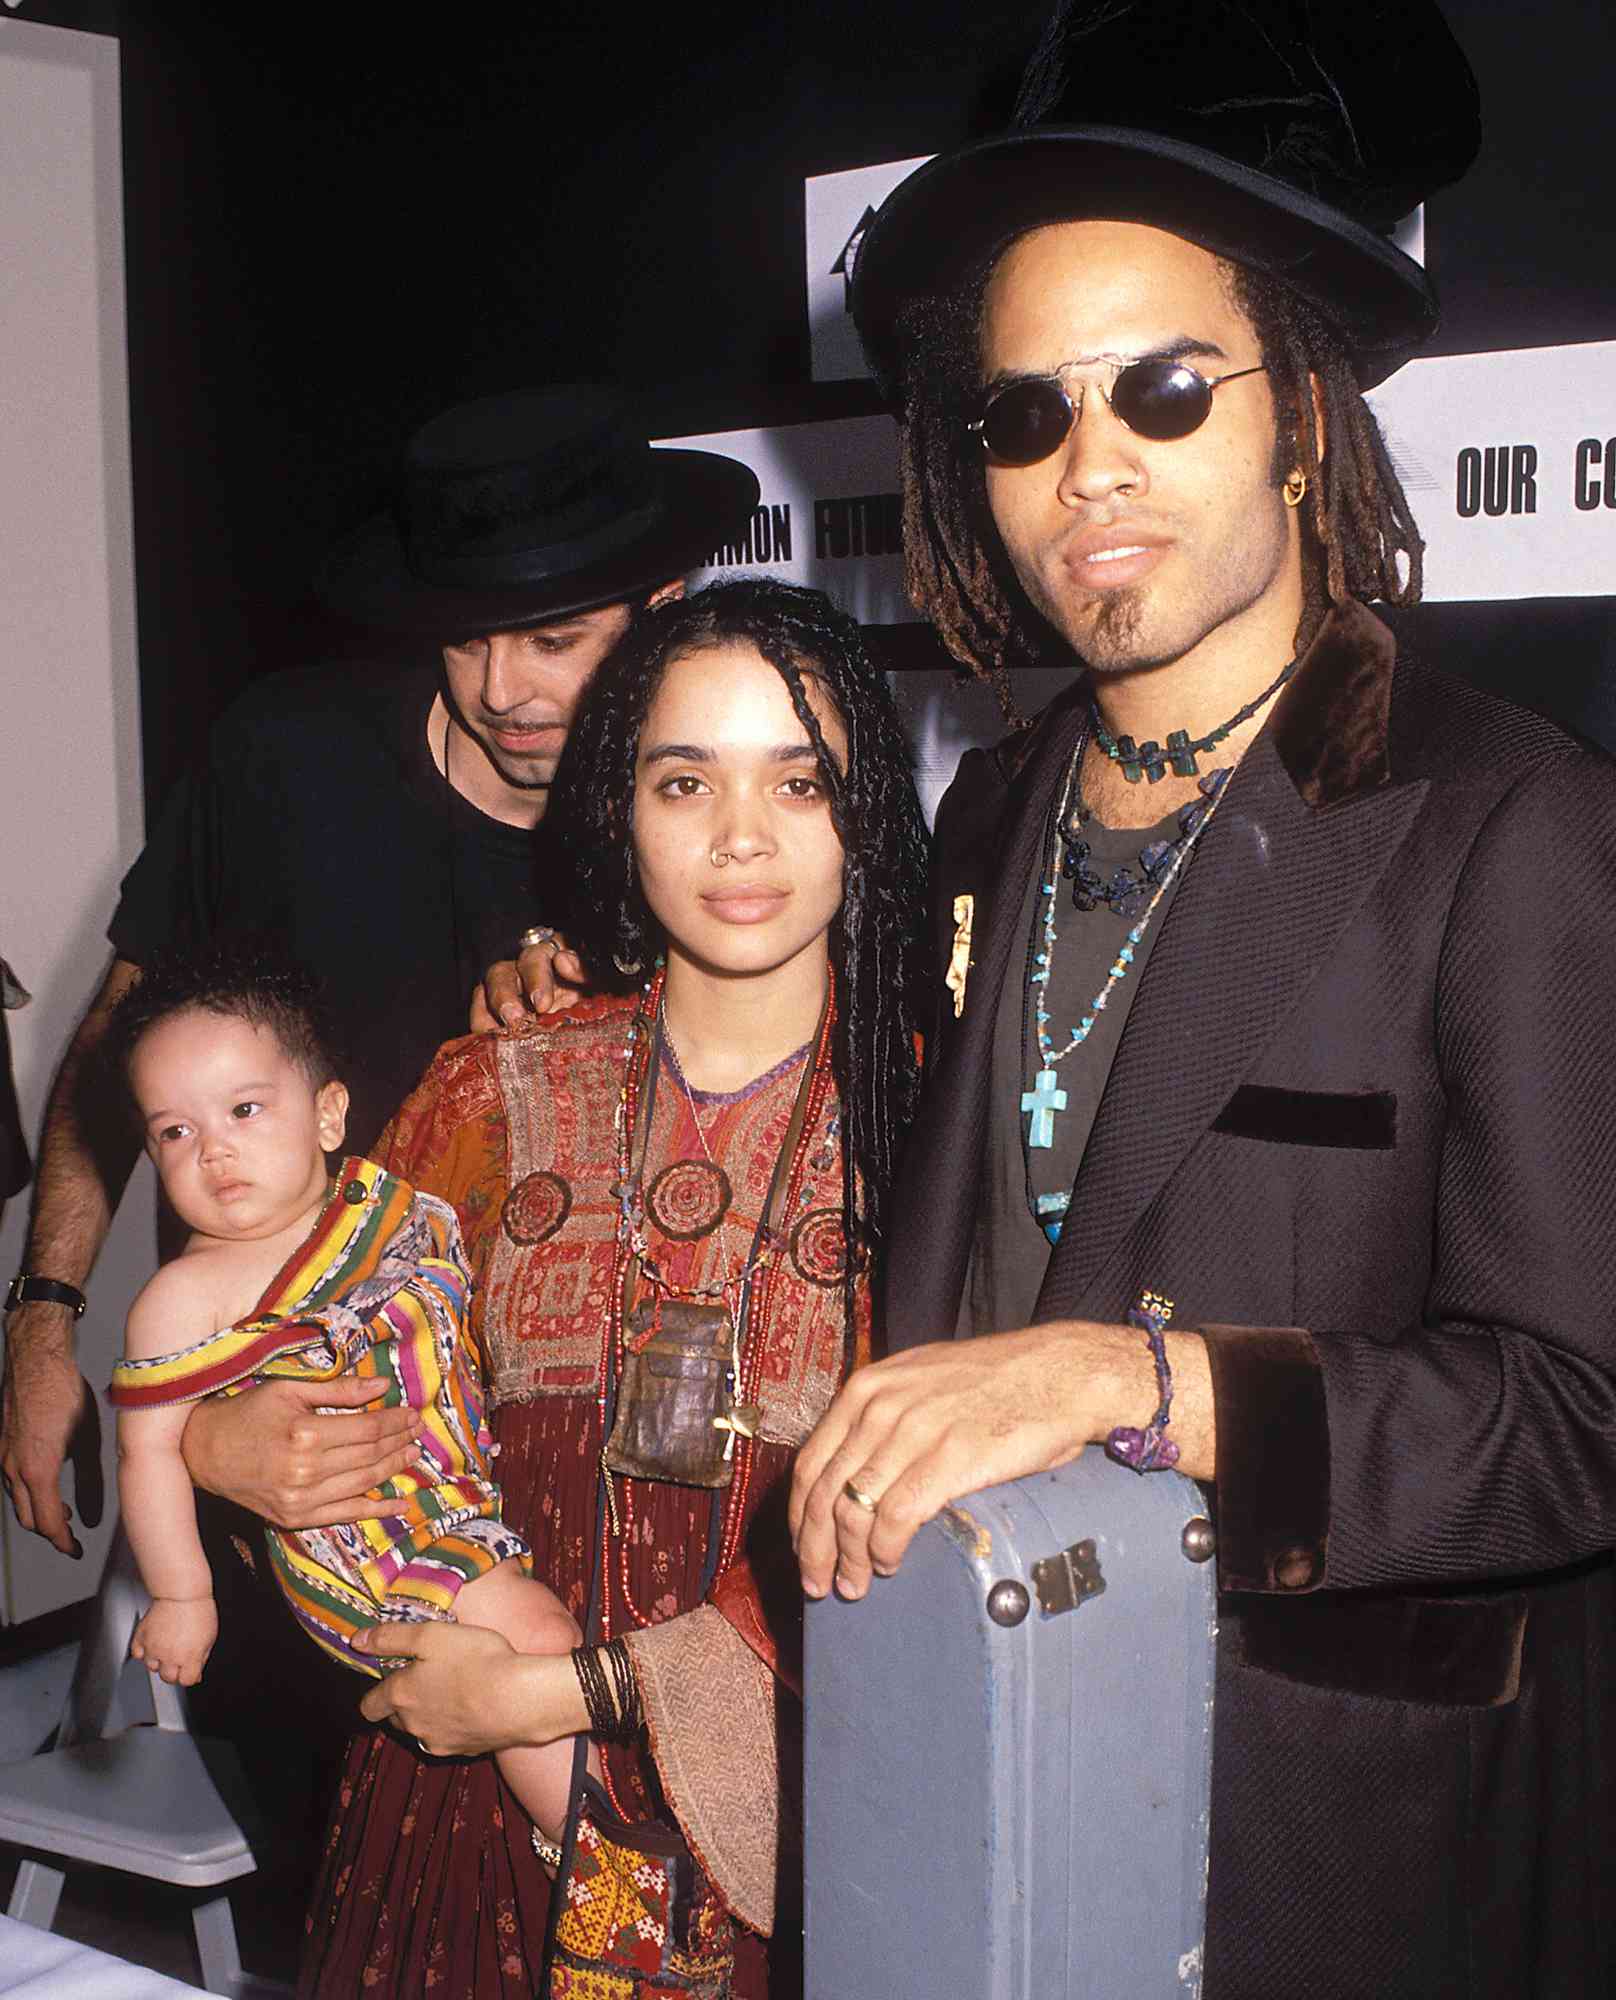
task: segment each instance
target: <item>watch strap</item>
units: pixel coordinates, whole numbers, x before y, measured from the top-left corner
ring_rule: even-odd
[[[6,1295],[4,1311],[9,1312],[26,1303],[45,1302],[65,1305],[72,1308],[75,1318],[82,1317],[88,1303],[83,1291],[62,1281],[26,1273],[18,1273],[12,1281]]]

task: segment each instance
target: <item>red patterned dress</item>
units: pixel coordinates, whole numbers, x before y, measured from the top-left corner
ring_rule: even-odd
[[[777,1251],[754,1283],[743,1358],[745,1399],[760,1408],[756,1440],[738,1440],[730,1492],[614,1477],[618,1532],[600,1506],[604,1371],[614,1288],[621,1280],[619,1117],[635,1001],[593,1000],[509,1039],[467,1039],[443,1050],[378,1150],[391,1170],[456,1207],[475,1281],[472,1320],[491,1373],[488,1389],[506,1519],[532,1543],[535,1568],[583,1622],[593,1565],[605,1564],[605,1632],[630,1636],[656,1757],[641,1745],[603,1749],[611,1791],[628,1817],[654,1816],[683,1830],[721,1924],[735,1933],[735,2000],[767,1995],[765,1930],[772,1918],[777,1829],[789,1881],[792,1812],[777,1812],[779,1685],[702,1596],[716,1539],[729,1559],[780,1556],[790,1456],[830,1401],[845,1370],[841,1161],[834,1089],[815,1091]],[[493,1759],[421,1760],[391,1731],[365,1730],[351,1745],[309,1918],[300,1992],[306,1996],[506,2000],[539,1992],[550,1883],[531,1851],[529,1821],[501,1784]],[[805,1051],[731,1097],[687,1091],[667,1058],[658,1073],[640,1178],[649,1251],[672,1284],[692,1288],[729,1276],[747,1261],[811,1052]]]

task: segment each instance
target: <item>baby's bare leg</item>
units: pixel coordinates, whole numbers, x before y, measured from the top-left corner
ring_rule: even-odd
[[[517,1561],[506,1561],[460,1588],[456,1601],[456,1622],[497,1631],[518,1652],[535,1656],[567,1653],[581,1643],[579,1628],[558,1597],[546,1585],[525,1575]],[[525,1810],[551,1840],[559,1839],[568,1812],[573,1740],[565,1737],[550,1745],[517,1747],[496,1753],[500,1771]],[[588,1769],[600,1776],[599,1754],[591,1745]]]

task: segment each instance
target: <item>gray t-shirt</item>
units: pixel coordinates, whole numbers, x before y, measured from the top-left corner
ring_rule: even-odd
[[[1012,953],[998,1007],[992,1058],[989,1119],[981,1203],[958,1329],[972,1335],[1029,1325],[1053,1245],[1030,1210],[1028,1193],[1070,1192],[1076,1177],[1145,964],[1176,890],[1176,881],[1158,904],[1126,975],[1116,983],[1083,1042],[1055,1065],[1055,1088],[1065,1093],[1066,1105],[1053,1115],[1053,1143],[1048,1149],[1023,1146],[1030,1116],[1020,1108],[1023,1093],[1032,1091],[1041,1068],[1029,981],[1035,953],[1044,951],[1045,896],[1050,858],[1046,850],[1041,870],[1027,884],[1020,917],[1024,949]],[[1065,1047],[1077,1023],[1090,1013],[1138,916],[1120,917],[1104,901],[1087,913],[1073,907],[1071,882],[1057,878],[1051,975],[1047,988],[1048,1038],[1055,1052]],[[1176,812],[1153,827],[1117,830],[1091,819],[1085,831],[1095,872],[1107,882],[1120,864],[1140,875],[1139,851],[1153,841],[1172,841],[1179,831]],[[1081,1228],[1081,1216],[1073,1214],[1064,1226]]]

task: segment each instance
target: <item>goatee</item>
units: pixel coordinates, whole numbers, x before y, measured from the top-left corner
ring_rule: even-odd
[[[1147,663],[1140,659],[1137,644],[1144,613],[1144,592],[1137,590],[1121,590],[1109,594],[1100,602],[1090,629],[1077,649],[1088,668],[1100,674],[1129,670]]]

